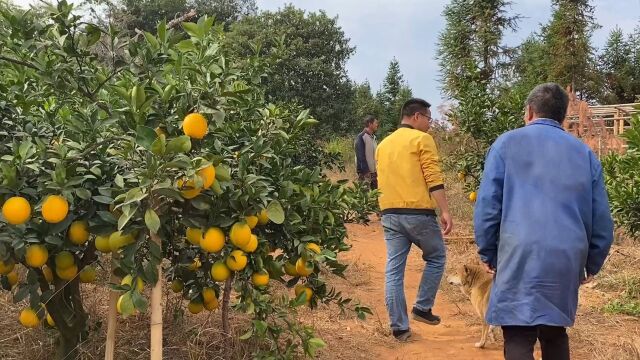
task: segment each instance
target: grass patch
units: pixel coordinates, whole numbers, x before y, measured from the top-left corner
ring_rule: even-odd
[[[604,307],[604,311],[613,314],[621,314],[640,317],[640,277],[637,276],[633,277],[625,277],[623,282],[624,288],[621,297],[612,301]]]

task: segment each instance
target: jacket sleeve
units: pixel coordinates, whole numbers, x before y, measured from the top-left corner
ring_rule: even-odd
[[[435,142],[431,136],[426,134],[420,139],[419,146],[419,158],[422,170],[423,176],[430,192],[445,188],[444,187],[444,176],[440,167],[440,160]]]
[[[589,247],[586,266],[587,275],[596,275],[601,269],[608,254],[614,238],[614,226],[609,205],[608,198],[604,181],[604,177],[601,165],[594,155],[592,155],[592,167],[594,174],[592,196],[592,222],[591,237],[589,240]]]
[[[369,170],[366,158],[365,145],[364,140],[362,134],[357,136],[355,143],[356,167],[357,173],[360,174],[369,172]]]
[[[478,252],[482,261],[496,268],[500,228],[500,224],[502,216],[503,190],[505,170],[504,161],[499,152],[494,144],[487,154],[483,175],[474,210],[474,222],[475,240],[478,247]]]

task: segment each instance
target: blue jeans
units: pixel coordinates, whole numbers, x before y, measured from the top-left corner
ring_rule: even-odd
[[[427,311],[433,307],[437,291],[442,278],[445,266],[446,252],[440,227],[436,216],[430,215],[386,214],[382,216],[382,222],[387,250],[387,258],[385,274],[385,301],[389,314],[392,330],[408,330],[409,326],[404,288],[404,275],[407,257],[412,244],[417,245],[422,251],[422,257],[426,264],[422,276],[415,305],[418,310]]]

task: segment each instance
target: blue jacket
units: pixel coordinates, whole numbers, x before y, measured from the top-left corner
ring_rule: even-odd
[[[475,235],[481,259],[496,269],[486,320],[493,325],[531,326],[536,325],[573,326],[578,302],[578,291],[585,274],[594,275],[600,271],[613,240],[613,225],[600,162],[592,151],[578,139],[564,131],[558,122],[547,119],[538,119],[527,126],[504,134],[495,141],[488,153],[474,214]]]

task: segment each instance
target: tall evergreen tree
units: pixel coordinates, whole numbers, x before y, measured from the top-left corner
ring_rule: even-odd
[[[620,28],[615,28],[610,34],[600,58],[600,70],[604,79],[604,83],[605,87],[601,98],[601,102],[607,104],[611,104],[631,102],[635,99],[635,94],[632,93],[631,86],[633,79],[633,72],[631,51],[630,44],[625,38],[624,34]]]
[[[379,119],[381,123],[379,132],[381,136],[384,136],[396,128],[400,118],[400,108],[398,104],[401,95],[405,97],[407,93],[412,93],[408,87],[403,78],[398,60],[394,58],[390,63],[381,89],[376,96],[376,98],[382,109],[382,113]]]
[[[504,0],[488,0],[484,1],[462,0],[452,0],[450,4],[445,7],[443,14],[446,20],[446,27],[440,35],[437,56],[439,61],[444,93],[456,100],[470,83],[481,84],[488,90],[501,81],[505,70],[508,69],[509,60],[512,50],[502,43],[503,36],[506,31],[515,30],[519,16],[510,15],[507,11],[512,2]]]
[[[596,68],[594,50],[591,44],[591,38],[594,31],[599,27],[594,18],[594,7],[590,4],[590,0],[552,0],[553,14],[550,23],[544,27],[542,32],[549,58],[548,67],[548,80],[556,82],[564,86],[572,85],[572,87],[581,98],[590,99],[597,97],[600,85]]]
[[[364,83],[354,85],[354,98],[353,102],[354,114],[354,118],[353,122],[357,125],[351,131],[360,131],[359,127],[363,119],[368,115],[372,115],[378,117],[382,116],[382,106],[377,101],[372,92],[370,82],[366,81]]]

